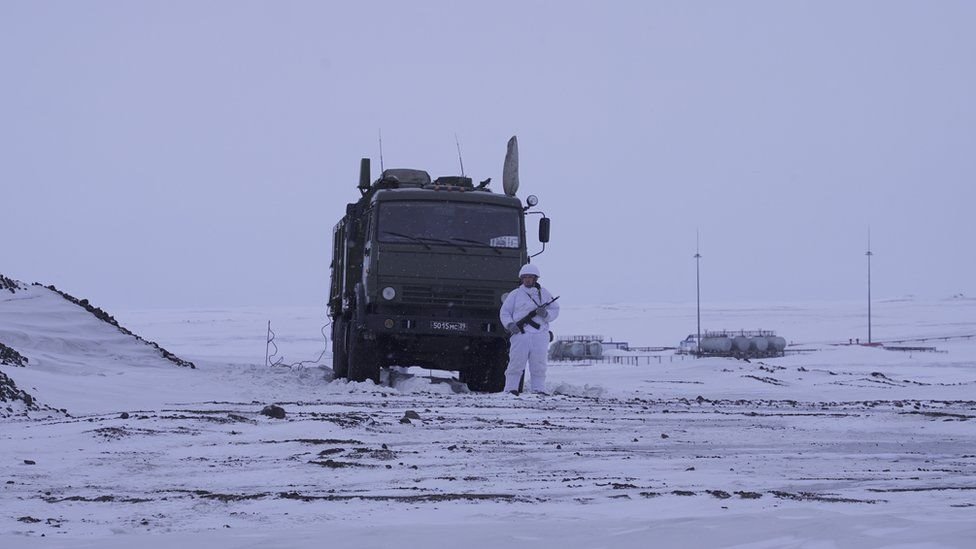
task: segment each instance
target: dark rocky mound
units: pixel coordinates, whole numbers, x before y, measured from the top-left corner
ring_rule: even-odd
[[[0,370],[0,402],[4,402],[23,401],[29,409],[38,409],[34,398],[29,394],[24,391],[18,389],[14,381]]]
[[[0,342],[0,364],[13,366],[26,367],[29,360],[13,349]]]
[[[15,382],[2,371],[0,371],[0,418],[6,418],[16,416],[28,417],[28,412],[39,412],[63,416],[68,415],[66,409],[55,409],[50,406],[39,403],[35,397],[27,392],[18,388]]]
[[[179,366],[183,367],[196,368],[192,362],[180,358],[174,354],[163,348],[155,342],[147,340],[141,337],[120,325],[112,316],[100,308],[94,306],[86,299],[79,299],[58,289],[53,285],[46,286],[46,288],[59,294],[67,300],[83,308],[92,314],[97,318],[115,327],[122,333],[133,337],[150,345],[158,350],[164,358]]]
[[[34,397],[25,391],[19,390],[14,381],[10,378],[2,371],[0,371],[0,418],[9,416],[22,414],[27,411],[39,411],[41,408]],[[18,403],[16,410],[13,404],[18,402],[23,402],[23,409]]]
[[[21,289],[21,286],[15,281],[4,276],[0,273],[0,291],[6,290],[14,294],[17,289]]]

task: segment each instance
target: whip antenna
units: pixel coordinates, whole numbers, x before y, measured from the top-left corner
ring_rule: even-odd
[[[458,137],[455,132],[455,137],[458,154],[460,167],[461,171],[461,176],[464,177],[465,173],[463,165],[463,161]]]
[[[379,157],[381,165],[381,178],[382,176],[382,172],[385,171],[383,159],[382,136],[381,130],[382,129],[378,130],[379,146]]]

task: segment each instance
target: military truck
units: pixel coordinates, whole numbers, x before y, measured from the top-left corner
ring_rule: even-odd
[[[476,185],[464,175],[432,178],[426,171],[414,169],[386,169],[371,183],[369,158],[361,159],[358,201],[347,205],[345,214],[334,228],[329,314],[332,319],[333,365],[336,377],[379,383],[381,368],[398,365],[459,372],[459,379],[474,391],[501,392],[508,359],[507,334],[497,315],[505,295],[517,285],[519,268],[529,260],[526,232],[526,217],[538,214],[538,239],[543,249],[549,240],[550,220],[543,212],[530,211],[537,203],[536,196],[528,196],[524,205],[515,195],[518,186],[517,141],[511,138],[504,168],[504,194],[491,191],[489,178]]]

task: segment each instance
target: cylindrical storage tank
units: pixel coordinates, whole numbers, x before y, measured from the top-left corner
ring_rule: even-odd
[[[588,356],[592,358],[602,358],[603,352],[602,343],[598,341],[589,341],[587,345]]]
[[[785,350],[786,344],[785,338],[778,336],[767,336],[768,346],[768,350],[772,352],[781,353]]]
[[[568,355],[573,358],[581,358],[585,356],[586,352],[586,346],[585,342],[579,341],[574,341],[569,344]]]
[[[550,345],[548,352],[548,358],[552,360],[559,360],[563,358],[564,341],[556,341]]]
[[[558,359],[563,360],[569,358],[569,345],[567,341],[558,341],[557,355]]]
[[[749,338],[750,344],[750,351],[758,353],[763,353],[767,351],[768,345],[768,339],[764,336],[757,336]]]
[[[744,353],[749,351],[750,345],[750,338],[741,335],[733,338],[732,343],[732,347],[734,351]]]
[[[701,341],[701,350],[705,353],[728,353],[732,347],[732,340],[727,337],[704,337]]]

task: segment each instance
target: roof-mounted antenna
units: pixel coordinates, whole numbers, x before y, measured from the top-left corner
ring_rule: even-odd
[[[458,152],[460,168],[461,170],[461,176],[464,177],[465,173],[463,165],[463,161],[458,137],[456,133],[455,134],[455,138]]]
[[[379,157],[381,165],[381,177],[383,171],[385,171],[384,163],[383,159],[382,136],[381,130],[382,129],[378,130],[379,144]]]

